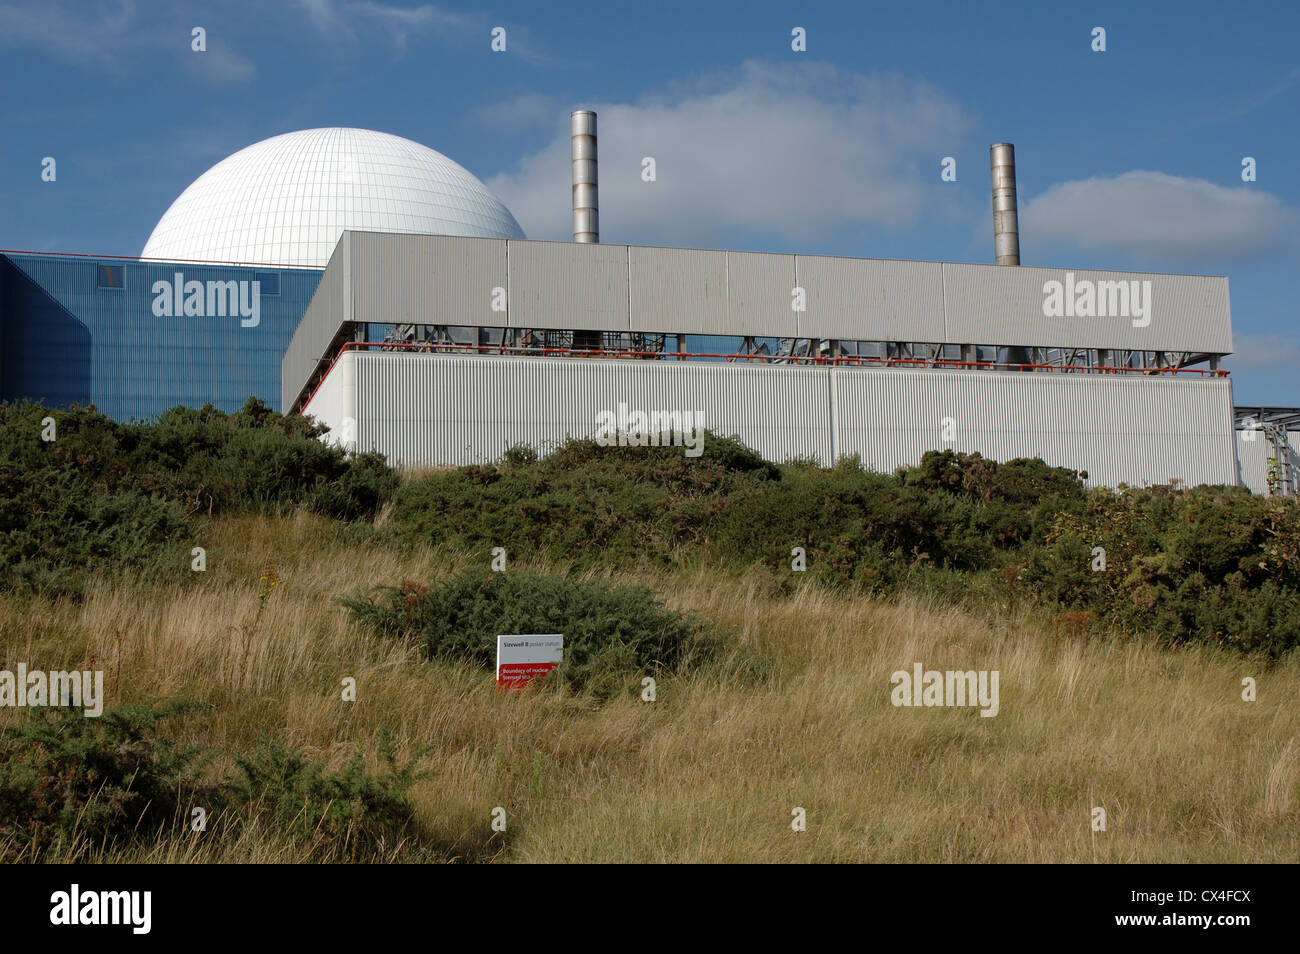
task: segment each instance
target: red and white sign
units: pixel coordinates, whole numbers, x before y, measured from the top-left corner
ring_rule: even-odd
[[[562,660],[563,646],[563,636],[559,634],[543,635],[499,635],[497,639],[497,655],[496,678],[497,688],[520,692],[530,681],[551,671]]]

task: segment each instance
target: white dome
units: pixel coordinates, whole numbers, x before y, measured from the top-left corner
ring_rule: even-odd
[[[508,209],[470,172],[438,152],[401,137],[364,129],[334,127],[296,131],[260,141],[222,160],[193,182],[164,213],[145,245],[141,257],[180,260],[324,267],[344,230],[431,234],[500,238],[526,237]]]

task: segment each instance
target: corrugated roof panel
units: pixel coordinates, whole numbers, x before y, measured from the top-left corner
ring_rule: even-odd
[[[1262,429],[1252,431],[1238,430],[1234,433],[1240,481],[1254,493],[1265,495],[1268,491],[1268,473],[1269,459],[1277,456],[1277,450]],[[1293,466],[1300,473],[1300,431],[1287,431],[1287,438]]]
[[[793,308],[793,293],[796,286],[794,256],[761,253],[727,252],[728,286],[728,324],[725,334],[745,336],[797,337],[797,315]],[[684,331],[694,333],[688,326]]]
[[[509,327],[525,328],[628,331],[628,283],[627,246],[549,242],[510,241],[509,246]]]
[[[808,311],[797,315],[798,337],[877,341],[944,342],[945,325],[941,265],[937,263],[884,261],[798,255],[796,259],[797,282],[807,293]]]
[[[954,264],[942,265],[947,322],[944,340],[954,343],[1230,353],[1232,349],[1227,279],[1220,277],[1164,275],[1147,273]],[[1068,281],[1078,294],[1086,283],[1110,283],[1150,282],[1150,324],[1137,327],[1146,317],[1049,317],[1044,314],[1047,282],[1060,282],[1063,298]],[[1107,287],[1105,296],[1110,313],[1111,292]],[[1115,305],[1123,304],[1116,288]]]
[[[706,252],[680,249],[636,247],[629,247],[630,265],[630,326],[639,331],[671,333],[688,329],[694,334],[729,334],[727,256],[725,252]]]
[[[1209,378],[1171,379],[1049,373],[959,372],[935,370],[797,368],[661,361],[453,356],[368,353],[356,355],[356,404],[362,445],[407,464],[461,464],[494,460],[513,444],[525,443],[547,452],[570,436],[593,436],[599,412],[625,403],[630,409],[703,411],[708,430],[738,437],[772,461],[807,455],[828,463],[835,457],[858,452],[867,466],[882,472],[917,463],[926,450],[974,451],[998,460],[1038,456],[1053,465],[1088,471],[1092,483],[1138,485],[1181,480],[1189,484],[1237,484],[1230,386],[1226,380]],[[946,439],[944,418],[952,418],[952,440]]]
[[[506,306],[507,265],[505,240],[460,238],[428,235],[411,236],[373,233],[353,233],[353,268],[352,297],[355,315],[382,316],[383,323],[499,327],[507,325],[506,312],[492,310],[494,288],[501,288],[501,305]]]

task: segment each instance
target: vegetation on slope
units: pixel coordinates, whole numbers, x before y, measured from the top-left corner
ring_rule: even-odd
[[[794,585],[794,548],[803,548],[808,579],[877,594],[938,593],[976,609],[1031,598],[1058,612],[1072,612],[1080,627],[1154,637],[1171,642],[1208,642],[1277,655],[1300,644],[1300,507],[1292,500],[1268,499],[1228,487],[1087,489],[1077,474],[1033,460],[995,461],[950,451],[928,452],[917,466],[886,475],[864,471],[855,457],[827,469],[804,463],[769,466],[736,442],[714,439],[697,461],[672,448],[603,448],[589,441],[572,441],[544,459],[522,454],[501,463],[434,472],[398,488],[385,532],[391,540],[486,551],[499,545],[514,555],[547,559],[574,568],[680,568],[705,565],[733,572],[764,565]]]
[[[109,701],[104,717],[0,708],[0,860],[115,861],[516,860],[1251,861],[1300,859],[1300,726],[1286,702],[1300,689],[1300,507],[1233,488],[1087,489],[1076,473],[1035,462],[936,452],[892,475],[864,472],[857,461],[767,463],[736,441],[711,437],[697,460],[673,448],[608,448],[573,440],[546,458],[518,447],[496,464],[434,472],[404,481],[376,455],[353,456],[319,443],[316,425],[250,404],[237,414],[178,409],[149,424],[119,425],[89,410],[0,405],[0,649],[8,667],[103,670]],[[888,674],[919,661],[930,668],[999,669],[1005,696],[997,719],[964,710],[898,710],[889,703]],[[564,632],[569,652],[549,691],[510,697],[492,690],[491,639],[502,631]],[[1087,824],[1093,805],[1108,807],[1111,835],[1100,838]],[[808,809],[808,832],[789,831],[791,807]],[[206,572],[190,572],[191,547],[208,549]],[[508,572],[490,572],[493,547],[508,551]],[[636,691],[647,674],[660,683],[653,703]],[[1243,699],[1243,678],[1259,682],[1258,702]],[[196,806],[210,819],[194,831]]]
[[[253,398],[241,411],[230,415],[211,408],[174,408],[148,424],[119,424],[89,408],[49,409],[37,404],[0,404],[0,589],[20,588],[70,595],[80,592],[89,574],[127,574],[176,581],[188,576],[191,549],[197,537],[196,517],[243,513],[281,513],[300,508],[345,520],[369,519],[397,485],[397,474],[376,454],[351,456],[316,439],[325,429],[303,418],[282,416]]]

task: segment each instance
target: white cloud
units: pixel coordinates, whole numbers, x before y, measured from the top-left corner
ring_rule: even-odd
[[[398,7],[372,2],[350,3],[349,9],[372,18],[388,31],[400,51],[406,51],[408,37],[413,33],[419,33],[429,29],[441,31],[449,30],[466,31],[472,27],[473,20],[462,15],[444,11],[430,4],[414,8]]]
[[[256,72],[254,64],[223,43],[209,39],[206,52],[192,52],[183,61],[187,68],[196,75],[213,83],[229,83],[242,82],[252,78]]]
[[[1300,366],[1300,342],[1290,336],[1278,334],[1254,334],[1235,332],[1233,336],[1234,353],[1224,361],[1229,370],[1247,370],[1277,368],[1294,368]]]
[[[104,69],[121,74],[145,64],[156,65],[155,53],[180,59],[181,65],[193,75],[212,83],[244,82],[256,75],[256,65],[209,33],[207,53],[193,52],[191,30],[196,24],[174,15],[164,20],[153,14],[146,18],[137,17],[134,0],[122,0],[117,8],[103,7],[94,13],[53,0],[27,0],[15,3],[0,3],[0,46],[11,45],[24,46],[46,52],[81,67]],[[219,18],[211,9],[205,17]]]
[[[321,33],[337,37],[341,36],[350,40],[355,40],[355,34],[341,16],[333,0],[298,0],[299,5],[303,8],[313,26]]]
[[[26,45],[47,51],[66,59],[112,66],[123,60],[121,42],[129,37],[128,30],[134,15],[134,4],[129,0],[123,0],[118,11],[100,11],[97,19],[85,11],[71,12],[54,3],[25,2],[0,4],[0,45]]]
[[[351,45],[357,42],[359,33],[378,31],[387,35],[399,52],[406,53],[409,39],[426,34],[437,34],[457,42],[480,43],[485,51],[491,42],[490,28],[496,24],[483,13],[461,13],[430,4],[411,7],[371,0],[297,0],[312,24],[324,37]],[[507,36],[508,50],[526,61],[537,64],[550,62],[537,48],[526,25],[509,26]]]
[[[598,111],[601,235],[612,241],[698,243],[707,237],[738,230],[797,239],[852,226],[904,227],[914,223],[939,191],[939,158],[956,151],[972,125],[955,101],[928,84],[891,76],[867,76],[819,64],[796,67],[747,61],[740,69],[679,85],[633,103],[601,102],[580,104]],[[551,143],[487,183],[513,212],[531,238],[566,238],[571,234],[570,151],[567,111],[560,111]],[[657,182],[641,181],[643,156],[656,160]]]
[[[1138,261],[1152,261],[1177,265],[1218,267],[1228,262],[1275,254],[1294,239],[1295,214],[1280,199],[1252,185],[1229,188],[1201,179],[1180,177],[1153,171],[1135,170],[1111,178],[1097,177],[1057,184],[1027,203],[1021,212],[1021,237],[1035,245],[1057,244],[1087,251],[1116,254]]]

